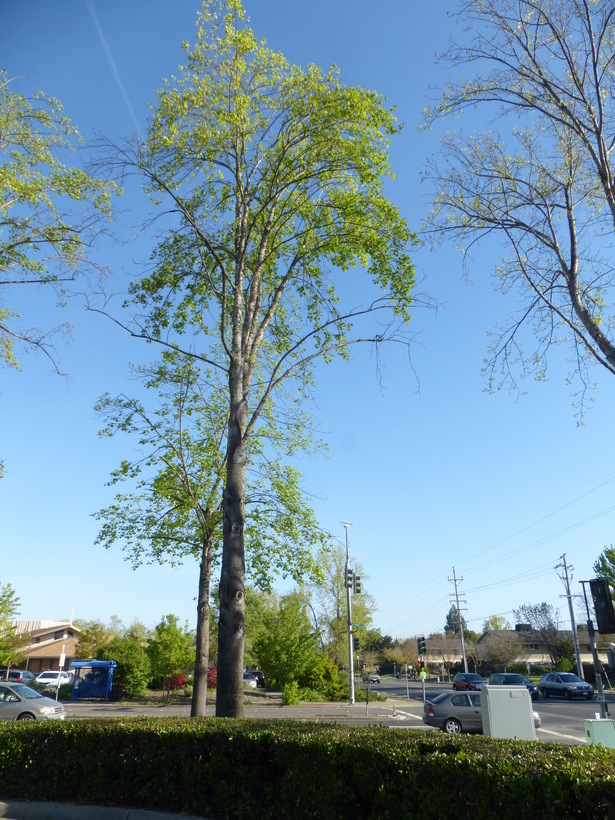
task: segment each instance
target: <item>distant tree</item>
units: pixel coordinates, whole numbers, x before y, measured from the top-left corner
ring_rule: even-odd
[[[537,605],[526,604],[512,611],[517,623],[528,624],[537,642],[545,646],[553,664],[556,664],[558,655],[559,631],[559,617],[558,612],[553,606],[544,602]]]
[[[442,662],[446,673],[450,680],[450,668],[451,664],[457,661],[461,655],[461,642],[459,637],[451,631],[442,633],[432,633],[427,640],[427,656],[430,661],[437,659]]]
[[[151,634],[146,649],[150,662],[153,679],[166,679],[185,672],[194,664],[195,656],[194,633],[189,630],[187,622],[182,629],[176,616],[171,614],[164,617]]]
[[[11,584],[0,585],[0,665],[10,667],[20,660],[24,652],[23,642],[20,641],[16,633],[16,626],[12,622],[17,616],[20,606],[20,600]]]
[[[615,586],[615,549],[612,544],[608,547],[605,547],[599,557],[593,565],[594,573],[595,571],[597,577],[609,581],[609,583]]]
[[[76,620],[75,625],[80,631],[79,640],[76,647],[75,656],[78,659],[96,659],[98,650],[108,643],[114,638],[119,636],[122,630],[121,625],[117,621],[108,626],[99,620],[86,621],[80,620]]]
[[[457,607],[453,604],[447,614],[444,628],[444,633],[449,634],[459,636],[463,625],[464,634],[467,628],[466,622]]]
[[[483,632],[503,630],[511,630],[511,625],[507,619],[500,615],[492,615],[483,622],[482,628]]]
[[[287,683],[295,682],[300,686],[306,686],[314,676],[317,665],[317,640],[303,601],[298,593],[292,593],[279,599],[272,595],[269,607],[264,614],[263,628],[253,645],[253,654],[272,686],[277,686],[283,689]]]

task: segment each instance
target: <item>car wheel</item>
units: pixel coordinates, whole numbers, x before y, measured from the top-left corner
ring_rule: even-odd
[[[548,690],[544,689],[541,689],[540,692],[545,699],[548,699],[549,695],[549,694]]]
[[[593,700],[593,694],[589,694],[586,696],[587,700]]]
[[[447,733],[452,734],[456,734],[461,733],[462,727],[459,721],[453,718],[449,718],[444,722],[443,726],[443,730]]]
[[[23,713],[19,715],[17,719],[20,720],[33,720],[35,719],[34,715],[33,715],[29,713]]]
[[[569,690],[567,688],[564,693],[564,695],[565,699],[570,700],[571,698],[571,694]]]

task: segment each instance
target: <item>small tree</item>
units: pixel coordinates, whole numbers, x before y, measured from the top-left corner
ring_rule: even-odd
[[[152,635],[150,635],[146,651],[150,661],[152,678],[169,681],[172,677],[186,672],[188,668],[193,666],[195,659],[194,634],[189,630],[187,622],[183,628],[179,625],[177,616],[171,614],[164,617],[162,621],[156,626]]]
[[[306,686],[314,677],[318,667],[316,655],[317,641],[304,605],[298,593],[293,593],[278,600],[272,596],[270,608],[265,612],[263,630],[254,643],[253,652],[271,685],[283,688],[292,681],[300,686]]]
[[[121,634],[123,628],[119,619],[114,618],[108,626],[98,620],[86,621],[76,620],[75,625],[79,628],[80,632],[79,640],[76,647],[75,656],[78,659],[93,659],[97,657],[98,651],[113,639]]]
[[[538,605],[525,604],[512,612],[518,623],[528,624],[533,635],[538,643],[542,644],[547,649],[552,663],[556,664],[559,651],[558,647],[560,639],[559,632],[559,617],[558,612],[553,606],[544,602]]]
[[[24,648],[17,636],[15,626],[12,622],[19,612],[20,600],[10,583],[0,586],[0,665],[9,667],[19,661],[24,653]]]
[[[509,665],[516,661],[518,658],[524,654],[525,648],[517,633],[513,631],[498,631],[490,633],[487,638],[481,642],[481,652],[483,659],[490,661],[493,665],[502,665],[505,672]]]
[[[143,695],[151,679],[151,665],[145,648],[142,643],[136,640],[127,633],[113,638],[98,650],[96,659],[109,660],[115,660],[117,664],[114,674],[114,683],[119,689],[123,697],[139,697]]]

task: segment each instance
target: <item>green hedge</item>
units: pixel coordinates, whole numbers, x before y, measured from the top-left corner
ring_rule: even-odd
[[[58,723],[5,723],[0,726],[0,799],[42,800],[180,812],[211,818],[375,818],[498,818],[502,820],[544,817],[615,817],[615,752],[597,747],[572,747],[534,742],[492,740],[478,736],[450,737],[440,732],[394,730],[383,727],[364,728],[285,721],[132,718]]]

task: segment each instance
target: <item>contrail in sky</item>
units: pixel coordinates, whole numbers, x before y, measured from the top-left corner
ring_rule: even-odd
[[[114,59],[95,12],[93,0],[88,0],[88,8],[91,16],[96,28],[114,77],[132,120],[138,134],[140,134],[140,126],[128,95],[122,81]]]

